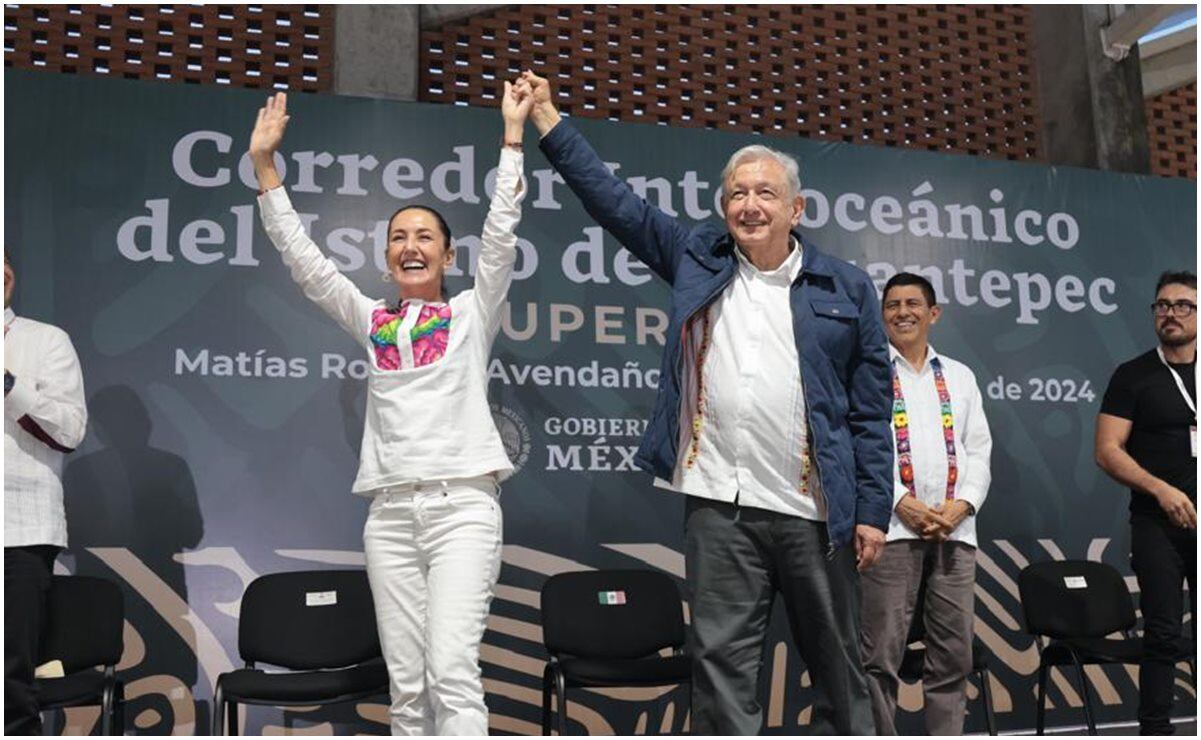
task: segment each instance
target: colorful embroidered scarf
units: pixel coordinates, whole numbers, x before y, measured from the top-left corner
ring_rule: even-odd
[[[898,467],[901,479],[910,496],[916,496],[908,418],[899,376],[894,363],[892,370],[892,379],[894,399],[893,414],[893,421],[897,452]],[[948,468],[945,498],[948,502],[954,499],[957,480],[957,459],[954,435],[954,424],[951,400],[940,360],[933,357],[930,362],[940,403],[942,425],[947,454]]]
[[[705,407],[706,395],[705,382],[703,370],[706,357],[710,346],[712,329],[709,308],[705,308],[701,314],[702,325],[701,340],[694,360],[694,364],[697,381],[695,405],[695,412],[692,422],[692,431],[691,442],[685,464],[686,468],[693,468],[699,455],[700,439],[706,411]],[[685,331],[685,340],[690,335],[691,321]]]

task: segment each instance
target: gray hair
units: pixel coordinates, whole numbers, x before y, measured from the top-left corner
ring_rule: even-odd
[[[723,188],[736,168],[743,163],[765,160],[774,160],[784,169],[791,196],[799,195],[801,191],[801,184],[799,174],[799,164],[793,156],[759,144],[752,144],[738,150],[731,156],[722,172],[722,182]]]

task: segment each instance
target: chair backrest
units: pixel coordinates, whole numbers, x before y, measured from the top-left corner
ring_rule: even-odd
[[[547,579],[541,590],[541,614],[545,647],[553,655],[568,655],[587,658],[638,658],[650,655],[666,647],[679,648],[685,643],[685,634],[681,598],[674,580],[663,572],[643,570],[608,570],[557,574]]]
[[[330,570],[288,572],[260,576],[248,586],[242,600],[239,621],[239,652],[245,661],[266,663],[295,670],[335,668],[357,664],[381,655],[371,592],[365,570]]]
[[[114,666],[120,661],[123,650],[124,613],[122,592],[116,584],[106,579],[87,576],[59,576],[53,576],[47,599],[46,630],[41,646],[39,664],[60,659],[66,674],[101,666]]]
[[[1134,626],[1136,617],[1131,597],[1124,579],[1116,569],[1103,563],[1089,561],[1068,560],[1037,563],[1028,566],[1020,573],[1018,582],[1027,633],[1055,638],[1103,637],[1114,632],[1127,630]]]

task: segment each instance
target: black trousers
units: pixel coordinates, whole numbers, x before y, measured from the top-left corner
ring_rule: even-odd
[[[1182,626],[1185,606],[1183,584],[1188,581],[1194,640],[1196,632],[1196,556],[1197,542],[1196,531],[1176,527],[1162,517],[1135,514],[1131,519],[1132,566],[1139,582],[1141,610],[1144,622],[1144,658],[1140,665],[1140,697],[1138,715],[1141,734],[1170,734],[1176,665],[1182,658]]]
[[[38,663],[40,642],[44,627],[47,596],[51,582],[53,563],[61,548],[50,545],[4,547],[5,589],[5,735],[41,735],[42,728],[34,681],[34,671]]]
[[[762,731],[763,715],[758,695],[758,679],[764,656],[764,645],[774,599],[778,593],[784,600],[793,640],[812,678],[815,698],[809,734],[872,735],[875,730],[868,687],[859,647],[859,585],[852,545],[829,553],[826,524],[767,511],[688,496],[686,508],[686,579],[691,595],[691,624],[689,646],[693,661],[691,733],[695,734],[752,735]]]

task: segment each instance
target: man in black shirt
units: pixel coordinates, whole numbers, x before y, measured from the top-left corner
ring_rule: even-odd
[[[1188,580],[1194,637],[1196,625],[1196,453],[1196,276],[1189,271],[1161,275],[1152,307],[1159,347],[1119,366],[1110,380],[1097,421],[1095,451],[1097,464],[1114,479],[1131,488],[1131,533],[1132,567],[1138,579],[1144,624],[1144,656],[1140,669],[1139,721],[1141,734],[1172,734],[1170,721],[1173,698],[1175,663],[1182,658],[1183,581]]]

